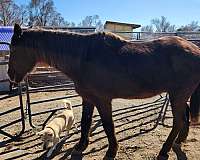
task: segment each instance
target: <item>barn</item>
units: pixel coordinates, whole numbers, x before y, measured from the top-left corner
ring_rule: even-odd
[[[141,27],[141,25],[137,24],[125,23],[121,22],[107,21],[106,21],[104,26],[104,30],[107,31],[115,33],[124,38],[128,40],[134,39],[133,38],[133,33],[132,33],[134,29]]]

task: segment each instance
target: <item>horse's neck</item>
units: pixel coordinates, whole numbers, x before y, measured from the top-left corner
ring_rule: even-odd
[[[72,35],[66,35],[65,39],[67,40],[65,42],[63,38],[61,41],[58,37],[55,37],[55,40],[51,42],[53,43],[48,45],[43,45],[41,48],[44,46],[42,53],[40,50],[42,49],[38,48],[37,55],[38,62],[44,62],[56,68],[66,74],[72,78],[77,77],[79,74],[81,66],[81,59],[83,55],[87,50],[88,46],[87,43],[83,43],[83,41],[84,41],[82,36],[79,37],[79,40],[75,39],[78,37],[73,38]],[[54,46],[49,46],[49,45],[53,45]]]

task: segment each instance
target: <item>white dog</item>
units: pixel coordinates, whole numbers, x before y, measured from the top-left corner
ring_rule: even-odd
[[[64,105],[66,109],[60,114],[56,115],[53,119],[53,120],[48,123],[42,131],[38,132],[37,135],[41,137],[43,141],[43,149],[46,149],[50,147],[51,145],[52,147],[47,154],[47,157],[49,157],[52,153],[54,149],[55,149],[57,145],[60,141],[60,135],[62,131],[66,130],[67,134],[66,135],[62,140],[66,139],[69,133],[69,131],[74,123],[74,117],[71,102],[68,100],[64,100]],[[76,126],[74,127],[78,130]],[[53,142],[53,145],[52,144]]]

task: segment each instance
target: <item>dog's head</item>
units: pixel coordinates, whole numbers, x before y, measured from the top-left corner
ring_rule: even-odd
[[[48,148],[52,145],[54,138],[54,134],[53,130],[49,128],[45,128],[45,129],[37,133],[38,136],[42,139],[43,143],[43,149],[47,149]]]
[[[70,101],[66,99],[63,100],[64,106],[65,108],[69,110],[72,110],[72,106],[71,101]]]

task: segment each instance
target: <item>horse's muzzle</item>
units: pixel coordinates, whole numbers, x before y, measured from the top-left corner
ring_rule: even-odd
[[[18,84],[17,83],[21,82],[24,78],[25,77],[20,74],[15,72],[15,70],[9,68],[8,70],[8,74],[10,82],[14,83]]]
[[[16,84],[20,83],[23,79],[23,77],[19,75],[13,74],[15,75],[9,75],[8,73],[9,77],[9,81],[12,83]]]

